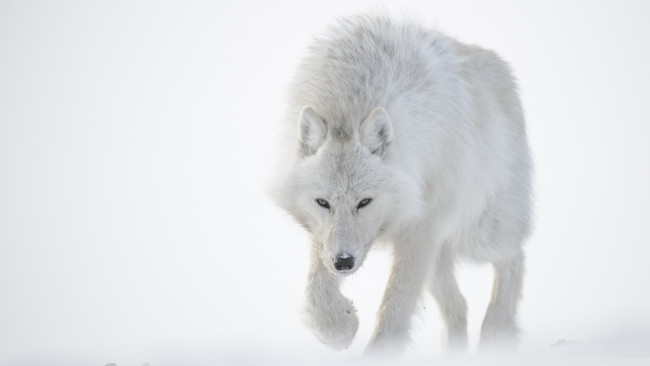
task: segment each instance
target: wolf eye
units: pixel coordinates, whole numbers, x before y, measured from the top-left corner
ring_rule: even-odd
[[[372,200],[371,198],[366,198],[362,200],[361,200],[358,205],[357,208],[358,209],[362,208],[368,205]]]
[[[318,199],[316,199],[317,204],[322,207],[325,208],[329,209],[330,207],[329,203],[325,200],[320,198]]]

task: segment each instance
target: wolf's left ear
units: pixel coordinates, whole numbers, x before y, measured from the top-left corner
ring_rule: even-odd
[[[393,141],[393,131],[392,124],[387,112],[382,108],[380,107],[373,110],[367,118],[362,123],[360,127],[360,135],[361,143],[367,147],[372,153],[381,157],[385,157],[388,145]]]
[[[304,106],[300,113],[298,120],[298,136],[301,147],[302,155],[307,156],[315,154],[319,147],[324,143],[327,132],[327,127],[324,120],[320,117],[316,111],[308,106]]]

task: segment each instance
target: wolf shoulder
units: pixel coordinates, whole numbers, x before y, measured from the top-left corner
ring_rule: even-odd
[[[519,106],[516,83],[509,66],[497,53],[487,49],[463,43],[433,28],[427,28],[412,22],[398,22],[382,17],[353,17],[341,21],[325,36],[316,40],[302,63],[293,87],[296,112],[303,105],[311,104],[327,113],[331,111],[366,114],[377,105],[382,105],[390,109],[394,106],[417,105],[414,101],[426,105],[426,99],[447,103],[452,101],[445,99],[469,100],[480,96],[501,104]]]

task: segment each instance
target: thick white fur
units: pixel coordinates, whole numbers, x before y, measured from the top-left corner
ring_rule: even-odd
[[[287,127],[288,148],[292,151],[275,186],[275,198],[311,235],[311,263],[306,294],[305,320],[318,339],[336,349],[348,348],[359,326],[352,303],[338,290],[342,278],[357,270],[375,241],[392,245],[394,262],[367,352],[372,354],[398,351],[408,344],[411,315],[425,287],[437,299],[447,330],[449,346],[463,348],[467,343],[466,304],[454,276],[454,264],[459,258],[492,263],[496,272],[493,296],[482,326],[481,344],[514,342],[517,334],[516,311],[521,292],[523,269],[522,245],[531,224],[531,161],[523,116],[514,81],[507,65],[493,52],[460,43],[439,32],[373,15],[340,19],[325,37],[316,40],[301,65],[292,86]],[[356,257],[353,270],[339,272],[332,264],[340,252]],[[373,199],[366,207],[356,208],[365,197]],[[325,199],[331,208],[321,207],[315,199]]]

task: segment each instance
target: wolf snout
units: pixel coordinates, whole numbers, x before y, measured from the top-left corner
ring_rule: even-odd
[[[334,262],[334,268],[338,271],[345,271],[353,269],[355,261],[354,257],[347,253],[342,253],[338,255],[337,256]]]

